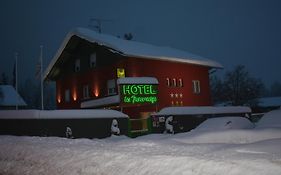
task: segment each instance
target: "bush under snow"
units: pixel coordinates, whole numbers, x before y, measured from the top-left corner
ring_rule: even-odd
[[[277,110],[276,110],[266,113],[260,120],[256,125],[256,128],[281,128],[281,109]]]

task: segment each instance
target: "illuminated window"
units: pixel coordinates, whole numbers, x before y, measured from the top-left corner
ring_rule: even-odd
[[[170,83],[170,79],[168,78],[166,78],[166,84],[169,88],[171,84]]]
[[[201,92],[200,89],[200,81],[198,80],[193,80],[192,83],[193,89],[193,93],[198,94]]]
[[[183,82],[181,78],[178,80],[178,85],[179,87],[183,87]]]
[[[90,55],[89,64],[90,64],[90,68],[95,68],[96,66],[96,53],[94,53]]]
[[[172,83],[173,87],[174,87],[178,86],[177,85],[176,79],[174,77],[172,80],[173,85]]]
[[[107,83],[108,95],[115,95],[116,93],[116,86],[115,81],[113,78],[112,80],[108,80]]]
[[[88,85],[84,85],[83,88],[83,99],[86,99],[90,97],[89,92],[89,86]]]
[[[75,62],[75,66],[74,70],[75,72],[79,72],[80,70],[80,59],[76,59]]]
[[[117,76],[118,78],[122,78],[125,77],[125,69],[123,68],[117,68]]]
[[[65,91],[65,102],[70,102],[70,90],[68,89],[66,90]]]

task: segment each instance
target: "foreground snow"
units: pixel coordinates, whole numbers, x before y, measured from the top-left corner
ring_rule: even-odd
[[[256,132],[249,130],[239,130],[223,132],[203,133],[194,132],[174,135],[152,135],[131,139],[124,136],[120,137],[113,137],[101,140],[96,139],[92,140],[86,139],[69,139],[53,137],[30,137],[0,136],[0,174],[230,174],[228,175],[237,174],[281,174],[281,129],[263,129]],[[231,135],[231,139],[218,139],[227,137]],[[213,138],[213,142],[209,139]]]
[[[218,130],[209,130],[214,124],[212,121],[206,124],[202,124],[201,129],[196,129],[190,132],[173,135],[165,134],[154,134],[133,139],[122,136],[118,137],[116,136],[101,140],[97,139],[69,139],[54,137],[30,137],[0,136],[0,174],[110,174],[141,174],[145,175],[150,174],[185,174],[200,175],[211,174],[218,175],[222,174],[235,175],[241,174],[254,175],[258,174],[277,175],[281,175],[281,128],[279,124],[281,115],[281,110],[268,114],[255,129],[237,129],[237,127],[230,129],[221,128]],[[232,118],[228,118],[216,123],[223,123],[227,122],[231,119],[231,126],[237,126]],[[239,120],[239,123],[245,123]]]

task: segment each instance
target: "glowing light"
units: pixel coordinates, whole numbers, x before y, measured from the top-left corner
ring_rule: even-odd
[[[77,99],[77,97],[75,96],[73,96],[73,100],[76,101]]]
[[[122,78],[125,77],[125,69],[121,68],[117,68],[117,76],[118,78]]]
[[[59,104],[60,102],[61,104],[61,98],[59,96],[57,100]]]
[[[73,100],[76,101],[77,99],[77,95],[76,91],[74,91],[73,96]]]
[[[95,97],[98,97],[99,95],[98,89],[97,91],[96,89],[94,93]]]

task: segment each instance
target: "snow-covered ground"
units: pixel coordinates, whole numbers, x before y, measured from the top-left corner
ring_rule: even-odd
[[[237,174],[257,175],[255,174],[277,175],[281,175],[281,127],[276,123],[280,122],[281,114],[281,110],[268,114],[268,121],[265,117],[260,121],[266,124],[258,123],[256,128],[252,129],[236,129],[227,128],[211,131],[206,124],[199,129],[186,133],[172,135],[168,134],[154,134],[140,137],[133,139],[122,136],[115,136],[105,139],[69,139],[54,137],[30,137],[0,136],[0,174],[146,174],[190,174],[194,175],[201,174],[225,174],[232,175]]]

